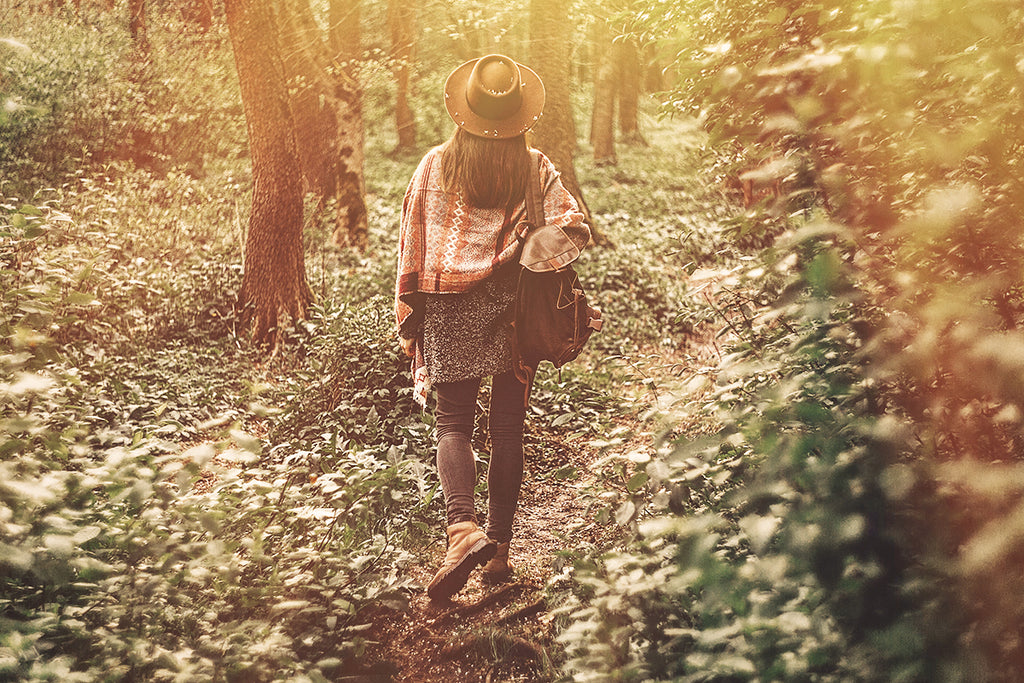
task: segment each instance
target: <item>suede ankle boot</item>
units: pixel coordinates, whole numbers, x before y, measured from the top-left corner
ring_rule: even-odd
[[[488,562],[495,554],[497,546],[475,522],[465,521],[447,527],[448,541],[448,549],[442,566],[427,587],[428,596],[433,600],[445,600],[457,593],[464,587],[472,570],[477,566]]]
[[[497,549],[493,558],[483,567],[482,574],[482,580],[489,583],[503,583],[508,581],[512,577],[513,569],[509,562],[509,554],[510,542],[497,544]]]

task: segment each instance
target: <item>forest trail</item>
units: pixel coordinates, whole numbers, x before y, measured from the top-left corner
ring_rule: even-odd
[[[683,380],[707,373],[721,352],[723,320],[700,322],[686,336],[637,350],[634,368],[646,381],[628,388],[614,382],[606,391],[634,405],[632,412],[616,412],[611,430],[621,434],[616,439],[603,432],[582,437],[562,435],[564,430],[527,426],[525,441],[526,468],[510,556],[516,571],[510,583],[494,586],[484,584],[477,569],[464,589],[447,604],[434,603],[426,596],[425,587],[443,560],[446,547],[442,528],[434,529],[428,545],[414,551],[418,559],[406,570],[423,589],[412,594],[408,611],[378,613],[367,633],[369,669],[380,675],[350,680],[393,680],[414,683],[476,683],[555,680],[559,674],[556,604],[550,604],[564,567],[571,567],[573,552],[610,546],[623,529],[613,522],[598,521],[600,509],[613,511],[626,495],[624,483],[609,476],[609,462],[627,462],[631,454],[653,451],[653,432],[658,426],[636,417],[654,409],[663,414],[682,393],[694,389]],[[715,223],[727,197],[700,179],[695,129],[671,124],[657,129],[658,143],[646,152],[678,168],[678,157],[669,162],[668,155],[681,154],[692,177],[676,177],[674,191],[665,204],[688,207],[684,212],[672,212],[680,226],[702,221]],[[691,288],[709,301],[732,270],[710,270],[689,279]],[[586,375],[606,360],[588,350],[574,364]],[[631,192],[628,186],[617,187],[620,191]],[[561,478],[555,471],[572,473]]]
[[[583,477],[576,481],[559,481],[543,477],[546,467],[532,459],[533,453],[527,448],[527,465],[511,554],[515,574],[508,583],[490,587],[481,581],[479,570],[472,575],[466,587],[448,603],[434,603],[423,591],[414,595],[407,613],[381,615],[371,639],[381,644],[379,657],[395,666],[394,679],[403,681],[434,682],[536,681],[550,678],[549,648],[554,634],[553,617],[545,600],[545,588],[554,574],[555,555],[580,543],[597,541],[598,527],[587,523],[588,502],[583,490],[589,484]],[[425,587],[444,558],[444,538],[439,530],[434,543],[423,549],[421,560],[409,569],[413,578]],[[585,473],[596,457],[592,450],[565,443],[561,465],[572,464]]]
[[[608,485],[599,472],[601,463],[624,457],[628,453],[651,447],[651,434],[642,423],[628,425],[631,437],[610,449],[600,449],[585,440],[563,441],[552,449],[550,431],[541,436],[550,441],[544,449],[530,447],[530,433],[526,438],[526,469],[510,558],[516,572],[510,582],[491,587],[481,581],[479,569],[470,578],[465,588],[448,603],[435,603],[426,596],[425,589],[413,594],[408,611],[379,613],[368,639],[379,644],[373,651],[383,679],[415,683],[477,683],[554,680],[557,676],[556,616],[546,597],[564,562],[571,565],[571,559],[564,557],[577,549],[607,545],[619,529],[612,523],[597,523],[597,508],[604,506],[600,491]],[[422,549],[420,559],[408,570],[415,581],[425,587],[444,558],[445,548],[443,533],[438,529],[433,543]],[[572,467],[578,476],[561,479],[550,476],[554,470]],[[698,342],[694,348],[709,350],[712,345]]]
[[[586,439],[563,440],[552,448],[550,430],[536,435],[526,434],[526,468],[511,553],[515,574],[508,583],[492,586],[482,583],[478,569],[461,592],[448,603],[435,603],[426,596],[425,587],[444,558],[445,542],[440,528],[408,572],[424,589],[412,595],[408,611],[379,613],[367,638],[378,645],[371,649],[381,679],[417,683],[472,683],[546,681],[557,679],[556,615],[547,598],[564,565],[570,565],[574,549],[607,546],[620,530],[614,523],[598,523],[597,510],[609,501],[608,480],[600,471],[602,464],[652,447],[651,426],[622,415],[622,431],[629,437],[610,448],[599,448]],[[667,351],[658,366],[665,374],[655,378],[669,394],[684,362],[693,373],[716,353],[710,329],[688,341],[686,359]],[[645,399],[648,405],[667,403],[664,390]],[[567,467],[577,474],[561,479],[550,474]],[[538,437],[546,440],[545,447],[539,448]]]

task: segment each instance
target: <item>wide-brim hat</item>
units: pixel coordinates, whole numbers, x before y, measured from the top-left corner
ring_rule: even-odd
[[[524,133],[536,124],[544,109],[545,91],[542,81],[534,71],[503,55],[492,54],[463,63],[451,73],[445,83],[445,106],[452,120],[468,133],[481,137],[499,139],[515,137]]]

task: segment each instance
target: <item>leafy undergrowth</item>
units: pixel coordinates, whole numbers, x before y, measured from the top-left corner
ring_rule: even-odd
[[[684,354],[676,346],[658,354],[666,337],[686,336],[699,307],[688,301],[678,272],[690,263],[719,268],[729,260],[720,250],[675,251],[665,245],[681,229],[699,243],[715,228],[713,215],[658,214],[648,194],[596,211],[617,248],[589,251],[579,270],[612,323],[576,364],[538,376],[527,424],[528,469],[513,558],[519,570],[509,587],[484,589],[475,579],[453,607],[426,605],[422,589],[443,554],[442,498],[432,462],[431,417],[413,407],[405,364],[392,337],[393,252],[403,181],[378,180],[370,208],[374,245],[369,256],[327,249],[317,226],[310,226],[310,282],[322,295],[310,318],[293,330],[288,352],[268,361],[239,341],[232,330],[232,296],[238,286],[242,217],[233,198],[242,182],[230,171],[198,178],[121,169],[106,176],[78,178],[27,200],[7,200],[0,225],[2,280],[0,392],[0,546],[0,669],[4,678],[39,680],[328,680],[342,676],[455,680],[531,680],[556,679],[562,658],[554,609],[577,559],[609,545],[641,510],[651,435],[643,416]],[[416,159],[378,160],[380,178],[407,178]],[[670,182],[637,161],[619,171],[650,187]],[[699,182],[664,187],[681,207],[696,196]],[[693,147],[665,145],[696,169],[700,158]],[[604,169],[588,169],[589,188],[611,182]],[[486,433],[477,440],[485,460]]]
[[[593,298],[610,322],[580,359],[560,371],[542,368],[532,395],[525,439],[527,468],[511,557],[516,571],[510,584],[491,588],[474,576],[452,603],[432,604],[421,591],[413,594],[410,610],[378,613],[372,631],[378,643],[368,655],[403,681],[553,681],[563,677],[565,606],[587,560],[619,544],[650,506],[647,466],[653,458],[659,422],[650,420],[652,407],[670,404],[681,380],[713,362],[705,336],[724,325],[711,306],[692,301],[683,273],[701,268],[716,272],[716,280],[735,268],[742,251],[727,246],[730,236],[720,217],[729,214],[717,189],[701,183],[697,176],[706,166],[695,130],[676,123],[655,125],[659,146],[656,162],[650,163],[651,149],[627,149],[615,181],[606,170],[581,165],[586,191],[629,183],[646,190],[622,195],[606,207],[598,201],[591,208],[616,247],[586,251],[578,269]],[[415,558],[406,571],[420,586],[429,581],[444,555],[443,523],[438,515],[410,541]],[[718,497],[727,486],[716,484],[721,468],[698,472],[693,480],[707,482],[707,495]],[[482,468],[486,462],[486,436],[482,419],[476,437]],[[702,418],[681,429],[694,432],[712,428],[713,420]],[[671,165],[692,170],[693,177],[650,170]],[[674,249],[682,232],[698,250]],[[680,207],[678,212],[665,213],[664,203]],[[486,491],[479,490],[482,509]],[[480,403],[486,406],[486,389]]]

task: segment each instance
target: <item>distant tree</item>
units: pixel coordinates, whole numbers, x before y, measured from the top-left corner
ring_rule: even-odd
[[[396,93],[395,116],[398,139],[396,151],[413,149],[416,143],[416,134],[415,119],[409,101],[409,73],[415,57],[415,3],[408,0],[388,0],[388,26],[391,39],[391,54],[397,89]]]
[[[363,167],[364,155],[364,135],[360,89],[356,80],[340,61],[333,45],[342,50],[352,40],[358,45],[359,35],[340,35],[342,31],[332,30],[326,38],[315,20],[308,0],[284,0],[281,4],[281,29],[287,49],[284,54],[285,71],[292,95],[290,99],[295,125],[295,134],[305,191],[315,195],[318,213],[332,203],[335,211],[334,243],[364,249],[368,243]]]
[[[571,91],[570,74],[570,43],[564,37],[564,27],[569,25],[568,3],[558,0],[531,0],[529,9],[530,17],[530,66],[538,73],[545,85],[546,95],[545,112],[534,129],[534,145],[549,157],[562,174],[562,180],[567,189],[574,195],[588,221],[592,224],[591,216],[575,172],[575,157],[577,146],[577,134],[570,96]]]
[[[606,20],[598,17],[592,28],[591,43],[592,52],[595,62],[593,92],[593,104],[590,139],[593,146],[593,158],[597,165],[617,163],[615,148],[615,113],[618,75],[616,67],[615,50],[612,40],[611,32]]]
[[[302,234],[303,210],[301,176],[281,54],[272,14],[264,0],[225,0],[225,9],[248,129],[254,181],[252,206],[244,260],[244,273],[238,299],[240,321],[258,345],[277,345],[280,327],[287,321],[305,319],[313,295],[306,280]]]
[[[360,0],[329,0],[328,8],[329,34],[328,41],[334,56],[345,70],[351,75],[354,62],[360,57],[362,37],[361,22],[361,5]]]
[[[148,53],[149,47],[147,32],[146,13],[145,0],[129,0],[128,4],[129,14],[129,32],[132,39],[143,54]]]
[[[618,119],[620,138],[626,144],[643,146],[647,144],[641,133],[639,126],[639,104],[644,75],[641,64],[641,51],[635,39],[625,38],[616,43],[618,69],[617,88]]]
[[[184,0],[182,11],[184,17],[187,23],[204,33],[208,31],[212,28],[213,16],[213,5],[212,0]]]

